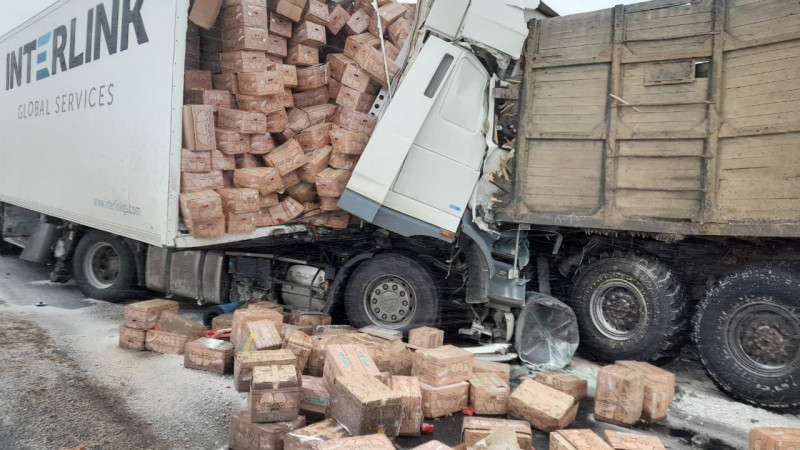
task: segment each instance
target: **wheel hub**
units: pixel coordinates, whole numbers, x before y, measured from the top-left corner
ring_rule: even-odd
[[[87,250],[87,254],[84,260],[84,271],[90,283],[97,288],[104,289],[110,287],[116,280],[120,272],[120,260],[119,256],[111,245],[103,242],[98,242],[93,245]]]
[[[610,339],[621,340],[627,339],[639,326],[645,316],[646,307],[643,294],[636,286],[625,280],[616,279],[603,282],[594,292],[590,300],[591,304],[591,317],[596,328],[605,336]]]
[[[398,277],[384,277],[377,280],[371,285],[371,289],[365,294],[365,309],[373,320],[378,323],[399,324],[403,324],[411,318],[413,310],[415,306],[415,298],[414,291],[408,283]]]
[[[769,372],[782,370],[800,362],[800,323],[787,311],[771,303],[762,302],[749,304],[733,314],[732,327],[731,331],[738,340],[740,352],[739,357],[744,357],[749,365],[758,370]]]

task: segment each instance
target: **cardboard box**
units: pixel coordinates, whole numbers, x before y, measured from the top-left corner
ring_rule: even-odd
[[[317,174],[315,182],[319,196],[338,197],[342,195],[351,176],[351,172],[340,169],[328,168]]]
[[[668,414],[668,409],[672,402],[674,397],[675,387],[675,374],[645,362],[633,361],[616,361],[616,365],[640,371],[644,376],[644,384],[643,407],[641,419],[648,423],[652,423],[666,418]]]
[[[138,328],[131,328],[124,325],[120,326],[119,339],[119,347],[124,348],[138,350],[145,350],[146,330],[136,329]]]
[[[396,448],[387,436],[381,433],[343,438],[336,439],[324,442],[317,447],[318,450],[352,450],[359,449],[382,450],[392,450]]]
[[[223,73],[219,74],[212,74],[213,84],[213,88],[219,90],[226,90],[234,94],[238,93],[238,81],[237,77],[235,73]]]
[[[293,431],[289,431],[284,438],[284,450],[316,450],[324,442],[331,440],[349,436],[349,433],[335,420],[331,418]]]
[[[232,329],[230,340],[237,347],[237,352],[243,350],[241,343],[249,337],[250,332],[247,328],[247,323],[252,321],[269,320],[275,323],[276,327],[281,325],[283,321],[283,315],[279,310],[271,308],[250,308],[244,309],[240,308],[233,312]]]
[[[345,212],[337,212],[335,213],[326,213],[317,215],[310,218],[307,223],[320,227],[325,227],[333,229],[345,229],[348,227],[350,220],[350,215]]]
[[[263,134],[256,134],[250,135],[250,153],[256,155],[260,155],[268,153],[276,148],[276,145],[270,133],[265,133]]]
[[[343,52],[345,56],[354,59],[358,51],[362,46],[366,46],[378,49],[380,48],[380,38],[370,33],[364,33],[354,36],[350,36],[346,39],[344,51]]]
[[[495,375],[506,383],[510,385],[510,365],[505,363],[492,362],[488,361],[484,361],[476,358],[473,362],[473,374],[482,373],[487,373]]]
[[[255,189],[259,191],[260,195],[265,196],[278,191],[283,188],[278,170],[274,168],[247,168],[245,169],[237,169],[234,173],[234,182],[237,187]]]
[[[371,376],[375,378],[380,378],[380,371],[372,358],[364,347],[359,345],[346,344],[342,345],[338,344],[333,344],[327,346],[323,371],[323,377],[331,390],[338,378],[349,376]]]
[[[220,16],[218,25],[222,30],[226,30],[234,28],[241,28],[250,27],[266,29],[269,25],[268,16],[268,12],[265,5],[258,2],[242,2],[229,7],[225,8]]]
[[[330,414],[335,419],[352,435],[363,435],[381,432],[387,436],[393,437],[398,435],[402,419],[402,401],[394,392],[376,378],[368,375],[359,375],[355,376],[339,376],[331,389],[331,401]],[[326,360],[325,370],[329,369],[330,361]],[[330,380],[326,377],[330,388]],[[331,356],[329,346],[329,357]]]
[[[211,171],[211,152],[194,152],[185,148],[181,150],[181,172],[205,173]]]
[[[183,107],[183,143],[185,148],[192,151],[208,151],[216,149],[217,146],[215,137],[214,120],[214,108],[206,105],[187,105]]]
[[[325,103],[302,108],[308,115],[311,126],[326,122],[332,122],[337,111],[338,107],[335,105]]]
[[[360,333],[364,333],[373,336],[390,341],[402,341],[403,336],[403,332],[399,330],[395,330],[381,327],[373,325],[369,325],[358,330]]]
[[[203,105],[212,106],[215,113],[218,108],[233,108],[233,99],[229,91],[225,90],[217,90],[211,89],[209,90],[199,90],[189,91],[184,94],[184,104],[189,105]]]
[[[316,176],[326,168],[331,154],[331,147],[326,146],[313,151],[309,155],[306,163],[298,171],[301,180],[310,183],[316,183]]]
[[[297,22],[301,20],[303,12],[305,8],[307,0],[278,0],[277,5],[276,12],[281,15],[295,22]]]
[[[611,449],[618,450],[665,450],[665,447],[658,437],[654,436],[648,436],[616,432],[618,431],[605,430],[604,435],[605,442],[609,444]],[[800,444],[800,440],[797,442]]]
[[[256,212],[260,210],[259,201],[259,193],[256,189],[238,188],[223,188],[216,191],[221,196],[223,211],[228,212],[241,213]]]
[[[305,182],[301,182],[296,185],[286,189],[286,193],[292,198],[303,204],[307,202],[313,201],[316,196],[316,190],[314,185],[310,183]]]
[[[175,333],[166,332],[154,329],[146,331],[145,344],[145,348],[150,351],[168,354],[182,354],[186,343],[194,338],[191,336]]]
[[[210,71],[196,70],[186,70],[184,73],[184,93],[196,90],[206,90],[213,89],[212,73]]]
[[[292,45],[300,44],[307,45],[311,47],[319,48],[326,45],[326,31],[325,26],[308,20],[304,20],[294,25],[292,36],[289,42]]]
[[[330,100],[334,100],[337,98],[339,90],[340,90],[342,85],[340,81],[330,78],[328,81],[327,89],[328,93],[328,97]]]
[[[224,183],[222,173],[221,171],[212,171],[205,173],[181,173],[181,192],[184,193],[194,192],[206,190],[224,188]]]
[[[587,380],[582,379],[574,375],[558,370],[551,370],[553,371],[539,372],[533,377],[535,380],[553,388],[570,395],[578,402],[587,397],[587,388],[588,384]]]
[[[236,131],[217,128],[215,134],[219,150],[226,154],[232,155],[248,153],[251,149],[249,136]]]
[[[267,44],[266,53],[273,56],[283,59],[288,56],[288,43],[287,39],[279,36],[269,36],[267,40]]]
[[[220,195],[211,189],[202,191],[180,194],[179,201],[182,216],[188,227],[193,223],[200,223],[211,220],[219,219],[223,214]],[[177,305],[174,310],[177,311]]]
[[[219,57],[221,70],[225,73],[255,73],[267,71],[271,65],[268,61],[263,51],[238,51],[220,53]]]
[[[229,448],[235,450],[255,450],[262,449],[277,450],[283,448],[283,438],[285,434],[294,430],[304,427],[306,423],[305,417],[301,416],[291,421],[267,423],[265,424],[255,423],[251,423],[247,410],[233,415],[231,419],[229,444]]]
[[[265,351],[237,352],[234,358],[234,386],[238,392],[247,392],[250,388],[253,375],[253,368],[277,365],[287,365],[293,367],[297,372],[296,363],[296,358],[292,352],[288,350],[268,350]],[[300,377],[299,370],[298,377]]]
[[[388,86],[386,70],[388,70],[388,81],[393,80],[400,68],[394,61],[388,58],[384,58],[383,54],[380,50],[372,48],[368,46],[362,46],[357,52],[354,59],[361,69],[368,74],[371,79],[384,87]]]
[[[195,0],[188,19],[195,24],[204,28],[209,29],[213,27],[221,10],[222,0]]]
[[[501,428],[509,428],[513,429],[517,437],[517,444],[522,449],[528,449],[532,448],[532,431],[529,423],[521,420],[514,420],[469,416],[465,416],[462,425],[462,440],[465,445],[470,447],[489,436],[494,431]]]
[[[267,132],[266,118],[264,114],[256,111],[248,111],[220,108],[218,111],[218,123],[220,128],[236,131],[245,134],[250,134],[263,133]]]
[[[297,89],[303,91],[301,90],[317,89],[326,85],[329,78],[329,70],[327,64],[319,64],[311,66],[299,68],[297,70]]]
[[[437,348],[420,350],[415,353],[412,368],[412,375],[419,377],[420,381],[432,386],[443,386],[470,379],[472,368],[473,354],[451,345],[447,345]]]
[[[290,173],[282,177],[282,181],[284,185],[284,193],[286,193],[286,190],[299,184],[302,183],[296,170]],[[303,211],[302,204],[297,204],[293,203],[289,205],[283,204],[286,209],[291,218],[297,217]],[[292,209],[288,209],[290,205]]]
[[[211,166],[212,170],[223,171],[232,171],[236,169],[234,155],[227,155],[217,149],[211,152]]]
[[[423,422],[422,403],[422,395],[419,381],[416,377],[402,376],[390,376],[388,382],[388,386],[392,389],[396,396],[400,397],[403,406],[402,411],[402,416],[399,435],[406,436],[418,436],[421,432],[421,426]]]
[[[578,410],[578,406],[573,397],[529,378],[523,380],[521,384],[512,392],[509,398],[509,412],[512,417],[525,419],[536,429],[547,432],[565,428],[574,421]]]
[[[620,366],[612,365],[601,368],[598,372],[597,384],[595,396],[595,419],[623,426],[629,426],[638,422],[642,414],[644,390],[644,376],[640,371]]]
[[[292,22],[289,20],[279,15],[274,13],[270,13],[269,18],[269,31],[271,34],[279,36],[287,39],[292,37]]]
[[[338,154],[361,155],[366,147],[369,140],[369,136],[363,133],[352,131],[342,128],[331,129],[329,134],[333,152]]]
[[[322,211],[329,212],[339,211],[338,204],[340,197],[320,197],[320,208]]]
[[[286,59],[286,63],[298,66],[311,66],[320,64],[319,57],[319,51],[317,48],[301,44],[296,44],[289,47]]]
[[[233,372],[233,365],[234,347],[232,343],[223,340],[204,337],[186,343],[184,355],[184,367],[189,368],[224,374]]]
[[[329,67],[330,77],[339,81],[341,81],[347,66],[356,65],[355,61],[341,53],[329,53],[326,58],[326,63]]]
[[[281,422],[295,419],[299,413],[299,388],[300,382],[295,368],[285,365],[257,366],[253,370],[251,390],[248,396],[249,413],[251,422]]]
[[[211,239],[224,236],[226,232],[226,221],[224,215],[220,215],[219,217],[201,222],[194,222],[186,224],[191,235],[196,238],[205,239]]]
[[[409,344],[426,349],[441,347],[443,345],[444,331],[433,327],[419,327],[409,331],[409,338],[408,340]]]
[[[276,205],[280,203],[279,197],[277,193],[266,195],[260,195],[259,200],[260,208],[267,208]]]
[[[180,315],[177,311],[162,311],[156,324],[156,328],[162,331],[190,336],[197,338],[205,336],[207,330],[205,326]]]
[[[229,234],[240,234],[255,232],[256,224],[254,213],[239,213],[229,212],[225,213],[226,223],[226,232]]]
[[[367,31],[370,17],[369,13],[363,9],[357,9],[350,17],[346,24],[346,30],[348,34],[352,35],[356,35],[361,34]]]
[[[308,153],[330,144],[330,137],[329,133],[332,128],[332,124],[328,123],[321,123],[308,128],[301,133],[297,135],[296,139],[304,152]]]
[[[372,109],[376,96],[361,92],[347,86],[342,86],[336,98],[336,104],[348,108],[364,113],[368,113]]]
[[[480,374],[473,374],[469,381],[470,385],[469,404],[477,415],[506,415],[508,412],[508,398],[510,394],[510,389],[508,384],[495,375],[491,374],[484,373]]]
[[[331,395],[326,383],[322,378],[303,375],[302,379],[300,403],[300,410],[301,414],[314,414],[325,415],[331,403]]]
[[[347,86],[359,92],[374,94],[378,92],[381,87],[371,79],[369,75],[355,64],[345,66],[341,81],[342,85]]]
[[[283,75],[278,71],[266,71],[255,73],[241,73],[237,75],[238,83],[238,87],[241,94],[256,95],[270,95],[283,93],[284,87],[281,81]]]
[[[167,311],[178,312],[179,306],[176,301],[161,299],[154,299],[134,303],[127,305],[124,310],[124,326],[135,329],[148,330],[155,326],[162,312]]]
[[[550,433],[550,450],[598,450],[611,449],[611,447],[597,435],[592,431],[588,429],[572,429],[568,430],[559,430]]]
[[[225,314],[221,314],[217,316],[212,319],[212,325],[211,330],[225,329],[231,329],[232,327],[233,313],[227,313]]]
[[[274,226],[277,224],[271,216],[268,209],[261,209],[259,212],[255,213],[256,217],[255,216],[256,222],[256,227],[265,227]]]
[[[469,383],[462,381],[451,384],[439,386],[432,386],[425,383],[420,380],[420,386],[422,397],[422,406],[424,418],[436,418],[459,412],[468,406]]]
[[[315,328],[319,326],[331,325],[332,317],[328,314],[319,312],[295,310],[290,313],[289,322],[291,324],[301,326],[310,326]]]
[[[355,155],[350,155],[338,153],[332,153],[329,163],[330,167],[337,169],[341,169],[346,170],[352,172],[355,168],[361,156]]]
[[[237,104],[240,110],[247,111],[255,111],[267,114],[278,112],[283,110],[283,104],[280,97],[282,94],[259,95],[259,96],[244,94],[237,94],[236,96]]]
[[[271,320],[259,320],[247,322],[247,328],[253,341],[253,344],[256,350],[271,350],[280,349],[282,344],[282,339],[275,323]]]
[[[269,45],[270,41],[267,29],[262,27],[238,27],[222,31],[222,46],[223,52],[229,52],[241,50],[260,51],[267,51],[271,48]]]
[[[289,119],[285,110],[281,109],[281,110],[266,115],[266,125],[267,123],[266,131],[270,133],[278,133],[284,130],[288,125]]]
[[[306,162],[306,157],[300,145],[295,139],[291,139],[271,152],[264,156],[264,160],[268,166],[276,168],[281,175],[285,175],[303,166]]]
[[[389,345],[390,355],[390,372],[394,375],[404,375],[408,376],[411,375],[413,360],[413,354],[402,341],[394,341]]]
[[[291,65],[287,64],[272,64],[268,70],[275,71],[281,73],[281,81],[285,86],[292,87],[297,86],[298,82],[297,74],[297,70],[296,66]]]
[[[323,26],[323,34],[330,19],[330,14],[327,6],[325,2],[314,0],[309,0],[307,9],[304,18],[309,21]]]
[[[751,430],[750,435],[750,450],[787,450],[800,448],[800,428],[756,428]]]
[[[293,98],[293,102],[296,108],[303,108],[325,103],[327,102],[328,98],[327,86],[322,86],[318,88],[295,92],[292,97]],[[297,131],[305,129],[303,128]]]
[[[336,124],[345,129],[366,134],[371,135],[377,123],[377,118],[368,114],[359,112],[348,108],[339,107],[334,121]]]
[[[329,15],[326,27],[332,35],[337,35],[346,25],[350,18],[349,13],[343,8],[337,4],[336,6],[329,10]]]

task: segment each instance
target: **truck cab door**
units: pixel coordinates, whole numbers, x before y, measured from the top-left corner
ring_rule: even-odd
[[[431,36],[415,61],[406,73],[406,77],[386,110],[357,166],[339,203],[339,207],[369,222],[405,236],[424,235],[450,240],[457,229],[478,178],[486,149],[483,126],[488,114],[487,88],[490,77],[476,57],[466,49]]]

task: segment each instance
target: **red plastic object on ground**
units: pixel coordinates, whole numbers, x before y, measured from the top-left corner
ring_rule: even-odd
[[[469,416],[473,416],[474,414],[474,410],[472,407],[468,406],[462,409],[462,414]]]
[[[429,434],[433,433],[434,429],[434,425],[426,423],[423,423],[421,429],[422,434]]]

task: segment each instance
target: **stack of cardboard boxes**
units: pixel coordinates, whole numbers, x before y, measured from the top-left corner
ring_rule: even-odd
[[[194,322],[178,314],[178,303],[174,301],[161,299],[156,299],[134,303],[127,306],[124,311],[124,324],[120,327],[119,347],[140,350],[147,350],[160,353],[175,354],[184,354],[185,349],[189,342],[206,336],[206,328],[202,325]]]
[[[182,219],[192,236],[211,239],[229,233],[251,233],[258,227],[295,222],[340,229],[347,227],[351,217],[336,206],[377,122],[370,113],[377,94],[399,72],[398,56],[411,31],[415,7],[382,0],[377,12],[368,1],[357,1],[349,12],[336,2],[326,3],[314,0],[213,0],[195,2],[190,18],[207,30],[190,27],[187,45],[181,191],[180,202]]]

